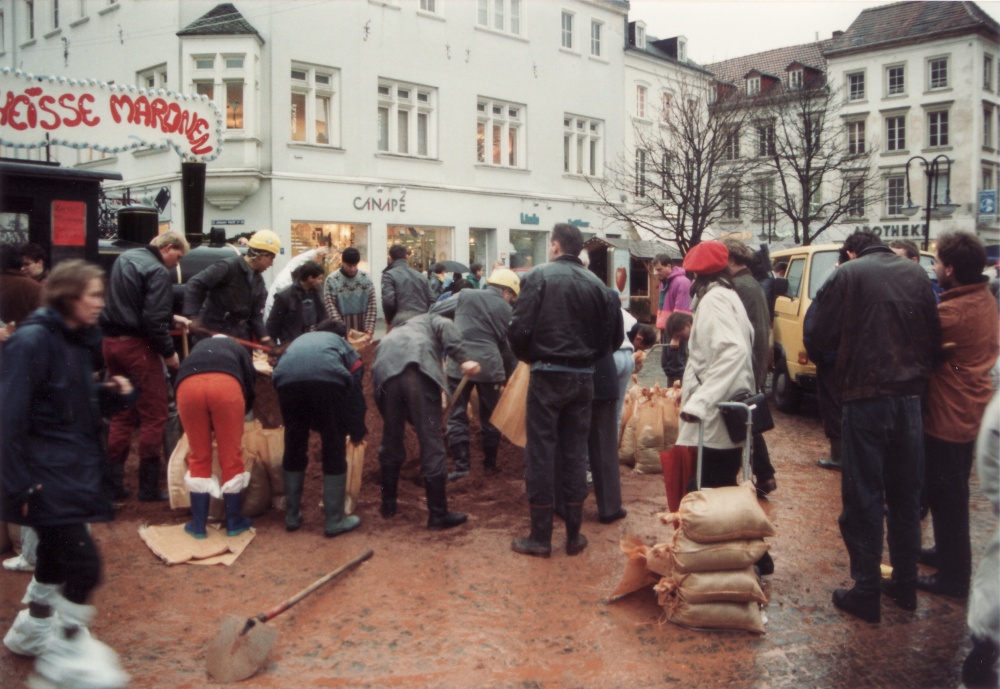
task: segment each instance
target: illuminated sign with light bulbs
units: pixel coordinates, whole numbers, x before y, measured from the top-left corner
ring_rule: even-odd
[[[215,105],[203,95],[189,95],[163,89],[147,89],[92,80],[34,75],[4,67],[0,71],[0,144],[17,148],[37,148],[52,144],[115,153],[143,148],[162,149],[172,148],[187,161],[208,162],[220,155],[223,123],[221,114]]]

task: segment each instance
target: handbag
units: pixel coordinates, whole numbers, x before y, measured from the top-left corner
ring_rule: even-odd
[[[774,422],[765,396],[763,392],[752,394],[744,390],[735,394],[729,401],[742,403],[751,407],[751,434],[755,436],[761,434],[774,428]],[[725,424],[729,435],[733,442],[743,443],[746,439],[746,421],[745,410],[741,408],[720,407],[720,413]]]

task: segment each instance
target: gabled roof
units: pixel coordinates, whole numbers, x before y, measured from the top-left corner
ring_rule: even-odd
[[[780,81],[780,77],[770,73],[754,68],[752,69],[743,76],[743,80],[749,78],[753,76],[760,76],[765,77],[771,79]]]
[[[973,2],[963,1],[907,1],[863,10],[844,34],[833,41],[824,54],[831,55],[864,50],[896,44],[921,42],[936,37],[967,33],[985,33],[995,39],[1000,32],[1000,25]]]
[[[833,40],[823,41],[776,49],[706,65],[705,67],[714,74],[719,81],[736,84],[741,81],[752,69],[768,75],[782,74],[790,64],[798,62],[807,65],[815,65],[816,71],[825,71],[826,61],[822,52]]]
[[[212,36],[235,35],[255,35],[263,44],[263,40],[259,33],[242,15],[232,3],[224,3],[217,6],[201,17],[177,33],[178,36]]]

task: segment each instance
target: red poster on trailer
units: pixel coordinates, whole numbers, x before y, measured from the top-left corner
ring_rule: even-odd
[[[53,246],[85,246],[86,240],[86,221],[87,203],[82,201],[76,201],[54,200],[52,204],[52,213],[51,222]]]

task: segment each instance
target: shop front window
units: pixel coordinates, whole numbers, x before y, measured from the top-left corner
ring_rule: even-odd
[[[469,251],[469,264],[478,263],[483,266],[487,275],[496,256],[496,229],[484,229],[470,228]]]
[[[549,242],[549,232],[533,230],[510,230],[510,237],[511,250],[510,255],[510,268],[515,269],[526,270],[546,262]]]
[[[453,227],[441,227],[410,225],[389,225],[387,229],[387,245],[400,244],[406,247],[408,251],[408,258],[410,266],[418,271],[425,272],[437,261],[453,260]]]
[[[343,250],[352,247],[358,249],[361,255],[360,269],[370,273],[369,236],[369,225],[363,224],[340,223],[325,221],[292,220],[291,225],[291,257],[321,246],[328,246],[330,250],[326,259],[326,269],[328,273],[339,268]]]

